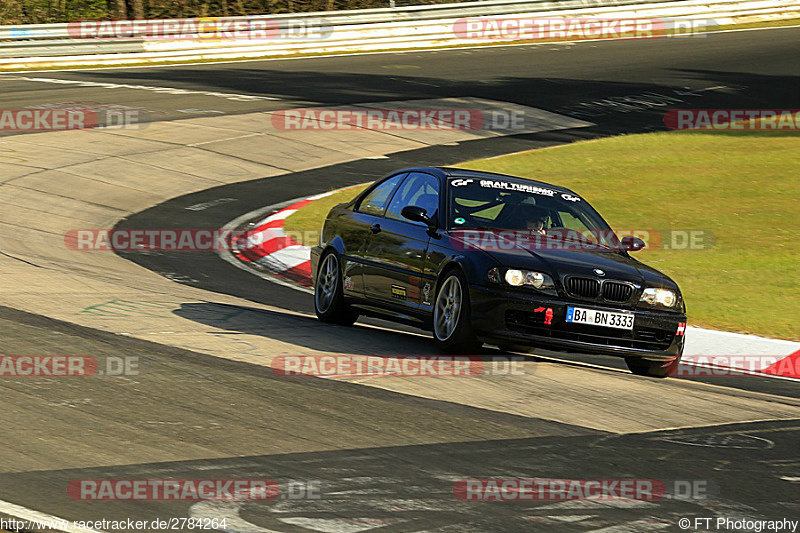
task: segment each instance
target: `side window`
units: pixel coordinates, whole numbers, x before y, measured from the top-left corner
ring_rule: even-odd
[[[394,191],[407,174],[401,174],[386,180],[377,186],[362,199],[357,207],[357,211],[378,216],[382,216],[386,210],[388,203],[391,198]]]
[[[587,228],[578,218],[571,214],[567,212],[561,211],[559,213],[563,226],[568,229],[581,231]]]
[[[598,242],[598,238],[594,235],[595,232],[587,231],[589,226],[575,214],[564,211],[559,211],[558,214],[562,222],[563,227],[569,230],[574,230],[580,232],[587,241],[595,243]]]
[[[386,212],[386,217],[410,222],[401,215],[402,209],[407,206],[417,206],[425,209],[429,217],[435,217],[438,210],[439,204],[439,182],[437,178],[428,174],[420,173],[410,173],[393,198]]]

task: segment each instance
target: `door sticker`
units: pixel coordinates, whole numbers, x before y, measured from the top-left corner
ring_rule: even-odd
[[[401,286],[397,285],[391,285],[391,293],[393,298],[403,300],[407,300],[407,291],[406,287]]]

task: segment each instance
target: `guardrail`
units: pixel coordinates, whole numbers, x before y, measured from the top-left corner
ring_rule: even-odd
[[[73,37],[75,26],[67,24],[16,26],[0,26],[0,69],[8,70],[65,66],[118,65],[137,63],[266,57],[306,54],[322,54],[472,45],[481,43],[455,35],[454,26],[460,18],[499,16],[509,18],[590,18],[657,19],[676,26],[681,22],[713,19],[719,26],[745,22],[800,18],[800,0],[665,0],[655,3],[644,3],[640,0],[570,0],[548,1],[495,0],[483,2],[344,11],[241,17],[225,17],[225,21],[244,21],[251,25],[263,22],[280,29],[269,38],[253,38],[240,34],[235,39],[212,39],[218,19],[186,19],[182,21],[147,21],[148,24],[193,22],[199,27],[198,34],[177,39],[152,37],[101,39],[83,39]],[[491,42],[511,42],[516,38],[497,35]],[[314,28],[316,34],[312,36],[304,29]]]

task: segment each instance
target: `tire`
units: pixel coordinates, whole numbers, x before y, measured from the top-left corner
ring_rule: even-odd
[[[454,269],[445,273],[438,283],[436,297],[434,301],[433,330],[434,339],[438,347],[444,351],[461,355],[472,355],[478,353],[482,345],[471,330],[469,297],[468,286],[464,277],[459,270]]]
[[[342,271],[337,253],[330,251],[321,256],[314,291],[314,305],[317,318],[323,322],[342,325],[351,325],[358,319],[358,314],[348,305],[344,301],[342,282]]]
[[[631,372],[636,375],[659,378],[665,378],[674,374],[678,367],[681,356],[676,356],[675,358],[665,361],[652,361],[644,359],[640,357],[626,357],[625,360],[628,367]]]

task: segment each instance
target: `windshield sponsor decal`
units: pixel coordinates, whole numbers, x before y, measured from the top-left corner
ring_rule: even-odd
[[[495,180],[484,179],[477,182],[482,188],[488,188],[513,191],[543,195],[551,197],[555,197],[557,193],[556,191],[532,185],[523,184],[514,182]],[[474,183],[474,179],[460,179],[452,179],[450,182],[451,187],[461,187],[470,185]],[[577,199],[569,201],[580,201],[575,197],[571,197]]]
[[[562,193],[561,196],[564,200],[574,202],[578,202],[582,200],[578,197],[570,194],[564,193]]]
[[[551,197],[555,196],[556,191],[532,185],[528,185],[514,182],[491,180],[479,180],[480,187],[514,191],[521,192],[526,192],[532,194],[537,194]]]

